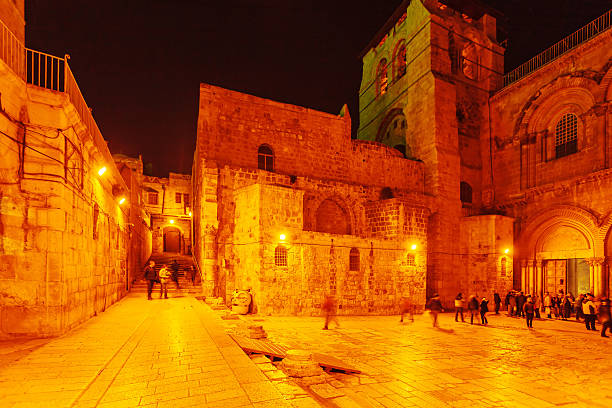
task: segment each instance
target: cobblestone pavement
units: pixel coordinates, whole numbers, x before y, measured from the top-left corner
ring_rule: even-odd
[[[226,407],[296,407],[317,406],[305,392],[297,392],[284,382],[271,383],[262,372],[225,333],[218,317],[205,305],[193,298],[181,298],[147,301],[144,295],[131,295],[64,336],[50,340],[0,342],[0,408],[51,407]]]
[[[440,329],[433,328],[428,314],[423,314],[412,323],[400,324],[397,316],[373,317],[339,317],[341,327],[322,331],[323,319],[311,317],[244,317],[253,324],[261,324],[271,340],[284,345],[333,355],[360,368],[364,373],[360,375],[333,374],[334,380],[310,389],[325,399],[326,405],[344,407],[439,407],[443,406],[468,407],[608,407],[612,406],[612,338],[602,338],[598,332],[587,332],[583,324],[568,321],[534,320],[534,329],[526,329],[524,320],[490,314],[488,327],[454,322],[454,315],[440,314]]]

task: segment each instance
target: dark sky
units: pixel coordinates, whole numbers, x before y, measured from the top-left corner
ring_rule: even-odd
[[[98,2],[83,0],[26,0],[26,41],[28,47],[60,56],[71,54],[70,64],[81,89],[112,152],[133,155],[142,154],[145,163],[152,162],[154,175],[167,176],[167,171],[190,172],[195,144],[199,82],[205,82],[271,99],[337,114],[344,103],[348,103],[355,131],[358,117],[357,98],[361,77],[360,52],[398,6],[402,0],[316,0],[199,0],[109,0]],[[481,0],[506,14],[508,22],[509,45],[506,55],[506,71],[513,68],[605,12],[612,6],[612,0]]]

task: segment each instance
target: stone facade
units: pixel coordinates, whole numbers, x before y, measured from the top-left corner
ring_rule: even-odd
[[[427,259],[427,233],[430,203],[424,194],[423,163],[403,158],[400,153],[379,143],[350,139],[350,118],[345,107],[341,115],[332,115],[202,84],[200,88],[200,111],[198,123],[198,139],[193,167],[194,195],[194,255],[203,274],[206,293],[229,299],[236,288],[252,290],[255,312],[281,314],[318,314],[325,294],[335,294],[340,313],[360,314],[373,313],[395,313],[401,296],[409,296],[419,305],[425,301],[425,274]],[[262,161],[262,145],[272,152],[272,162]]]
[[[150,176],[145,176],[143,181],[144,191],[143,196],[146,209],[151,215],[151,224],[153,233],[152,242],[152,252],[158,254],[164,252],[186,254],[191,254],[191,176],[170,172],[168,178],[162,178]]]

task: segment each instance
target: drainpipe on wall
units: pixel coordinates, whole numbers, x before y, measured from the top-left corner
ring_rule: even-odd
[[[165,192],[166,190],[165,185],[162,184],[162,191],[163,189],[162,198],[162,207],[161,212],[162,216],[164,214],[165,200]]]

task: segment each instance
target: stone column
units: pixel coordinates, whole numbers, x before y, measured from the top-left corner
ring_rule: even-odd
[[[207,296],[213,296],[217,295],[215,292],[215,274],[217,267],[217,252],[216,237],[217,231],[215,227],[209,224],[205,227],[203,243],[204,255],[203,264],[201,265],[202,283],[204,294]]]
[[[544,286],[543,281],[544,283],[544,261],[540,260],[536,260],[535,262],[536,274],[536,294],[543,295]]]
[[[594,296],[601,296],[604,292],[604,278],[603,274],[604,268],[605,258],[594,258]]]
[[[521,282],[520,289],[523,291],[527,290],[526,289],[527,279],[528,269],[528,265],[529,261],[523,260],[520,261],[521,269]]]
[[[527,261],[528,278],[528,282],[525,293],[534,294],[535,286],[535,262],[536,261],[532,260]]]

